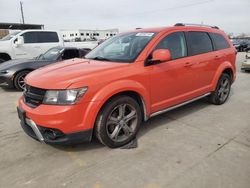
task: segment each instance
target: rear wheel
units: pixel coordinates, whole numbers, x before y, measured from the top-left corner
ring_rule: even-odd
[[[231,81],[232,83],[230,76],[227,74],[223,73],[220,78],[217,84],[216,90],[209,96],[209,101],[214,104],[219,105],[225,103],[229,96],[231,88]]]
[[[24,90],[25,86],[25,84],[24,80],[26,76],[30,71],[21,71],[23,72],[19,72],[14,78],[14,84],[15,88],[21,91]]]
[[[142,119],[141,111],[138,103],[133,98],[126,96],[122,95],[113,98],[103,107],[98,116],[96,122],[95,132],[96,136],[101,143],[109,147],[114,148],[122,146],[128,143],[134,139],[139,129]]]

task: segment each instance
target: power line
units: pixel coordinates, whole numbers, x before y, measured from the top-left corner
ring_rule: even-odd
[[[179,9],[183,8],[190,7],[203,4],[209,3],[215,0],[206,0],[204,1],[196,2],[188,4],[181,5],[179,6],[175,6],[167,8],[161,9],[152,10],[148,11],[140,12],[132,14],[128,14],[124,16],[120,16],[122,17],[131,16],[139,15],[152,14],[157,12],[168,11]]]

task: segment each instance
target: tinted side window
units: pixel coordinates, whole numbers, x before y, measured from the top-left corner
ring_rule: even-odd
[[[210,33],[210,35],[214,43],[215,49],[215,50],[219,50],[229,48],[230,46],[229,44],[224,37],[220,34],[214,33]]]
[[[67,49],[69,50],[65,50],[63,53],[62,58],[63,60],[70,59],[74,58],[79,57],[79,51],[75,49]]]
[[[79,50],[79,57],[82,58],[88,53],[92,50],[90,49],[87,48]]]
[[[22,35],[24,39],[24,43],[38,43],[37,32],[29,32],[22,34]]]
[[[56,32],[37,32],[38,38],[38,42],[41,43],[48,43],[59,42],[59,40],[58,36]]]
[[[187,39],[189,51],[189,54],[190,56],[200,54],[209,52],[213,51],[213,48],[211,40],[207,33],[203,32],[187,32]]]
[[[187,56],[187,51],[185,37],[183,32],[177,32],[168,35],[163,39],[162,39],[156,47],[156,49],[167,49],[169,50],[171,54],[171,58],[174,59],[175,59]]]

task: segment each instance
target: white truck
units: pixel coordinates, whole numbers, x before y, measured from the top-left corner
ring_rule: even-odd
[[[62,38],[59,32],[55,31],[45,30],[25,30],[21,31],[17,31],[12,33],[1,39],[0,40],[0,63],[6,61],[13,59],[19,59],[24,58],[31,59],[36,57],[45,52],[49,49],[53,47],[61,46],[65,46],[69,47],[69,46],[81,48],[88,48],[92,49],[93,48],[97,45],[97,41],[87,42],[70,42],[64,43]]]

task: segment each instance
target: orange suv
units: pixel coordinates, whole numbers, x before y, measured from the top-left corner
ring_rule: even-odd
[[[130,32],[123,33],[109,39],[94,49],[83,59],[73,59],[51,65],[32,72],[26,78],[26,88],[23,95],[19,100],[18,113],[22,127],[28,135],[42,142],[49,144],[72,144],[91,140],[94,135],[105,145],[112,148],[119,147],[128,143],[135,138],[142,122],[153,116],[160,114],[203,97],[207,97],[211,103],[218,105],[223,104],[229,96],[231,85],[236,77],[235,69],[236,51],[224,32],[217,27],[198,25],[177,24],[172,27],[145,29],[140,29]]]

